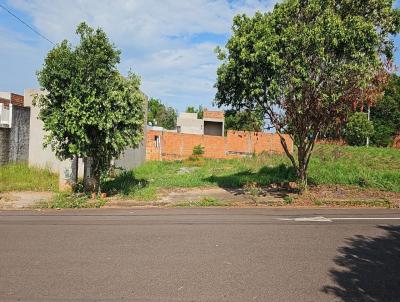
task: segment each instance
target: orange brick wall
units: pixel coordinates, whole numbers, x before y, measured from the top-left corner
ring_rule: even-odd
[[[22,106],[23,108],[24,104],[24,96],[12,93],[11,94],[11,102],[13,105]]]
[[[234,131],[227,131],[227,137],[190,134],[172,132],[149,130],[147,134],[146,151],[146,160],[178,160],[186,158],[192,155],[194,146],[201,145],[204,147],[204,157],[211,158],[232,158],[242,156],[250,155],[254,153],[268,152],[282,154],[284,151],[281,145],[279,136],[276,134],[256,132]],[[290,150],[293,150],[293,143],[287,135],[286,138]],[[156,136],[160,137],[158,147],[156,145]]]
[[[224,119],[224,112],[222,111],[204,111],[203,114],[203,118],[218,119]]]

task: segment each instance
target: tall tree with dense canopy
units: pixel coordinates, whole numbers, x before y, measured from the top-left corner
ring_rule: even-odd
[[[264,115],[261,110],[250,111],[246,110],[238,111],[231,109],[229,110],[225,110],[225,130],[237,130],[248,131],[261,132],[264,128]]]
[[[203,117],[204,110],[203,106],[199,105],[197,110],[196,108],[192,106],[188,106],[185,111],[187,113],[197,113],[197,117],[198,119],[202,119]]]
[[[218,56],[223,62],[217,72],[218,77],[216,85],[217,91],[215,101],[218,106],[228,105],[238,110],[244,108],[249,111],[259,107],[281,137],[281,143],[294,168],[303,187],[307,187],[307,169],[315,142],[319,136],[351,110],[353,95],[360,88],[367,87],[378,70],[382,69],[385,61],[392,59],[393,53],[392,35],[399,31],[399,11],[393,8],[393,0],[285,0],[268,13],[256,13],[254,17],[239,15],[234,18],[232,29],[233,33],[226,45],[226,50],[217,49]],[[297,156],[292,154],[284,137],[284,133],[290,134],[295,144]]]
[[[38,73],[38,81],[47,94],[37,96],[35,102],[40,109],[39,117],[44,123],[44,129],[46,133],[45,145],[50,146],[60,160],[76,157],[91,158],[92,164],[92,179],[91,190],[98,191],[100,187],[100,175],[108,169],[112,158],[117,158],[126,147],[136,147],[143,138],[143,132],[145,97],[140,90],[140,79],[134,73],[129,73],[128,77],[123,77],[116,68],[120,60],[120,53],[110,41],[103,30],[90,28],[87,24],[81,22],[76,31],[80,38],[79,44],[74,47],[66,40],[54,47],[46,56],[43,67]]]
[[[158,99],[151,98],[148,103],[148,122],[155,126],[156,125],[170,130],[176,128],[177,117],[177,113],[174,108],[165,106],[162,102]]]
[[[387,146],[391,144],[394,136],[398,133],[400,133],[400,77],[394,74],[391,77],[388,85],[385,90],[383,98],[371,109],[371,119],[374,125],[375,133],[372,137],[372,144],[379,146]]]

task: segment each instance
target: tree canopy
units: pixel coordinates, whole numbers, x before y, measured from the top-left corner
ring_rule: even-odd
[[[166,129],[176,129],[177,113],[174,108],[165,106],[162,102],[158,99],[151,98],[148,103],[148,116],[147,121],[154,126],[158,126],[162,127]]]
[[[263,131],[264,125],[264,115],[261,110],[250,111],[246,110],[238,111],[231,109],[229,110],[225,110],[225,130],[235,130],[250,131],[259,132]]]
[[[112,158],[117,158],[126,147],[136,147],[143,138],[145,96],[140,90],[140,78],[131,72],[126,78],[121,75],[117,69],[117,65],[120,60],[120,52],[109,40],[105,32],[99,28],[95,30],[82,22],[77,28],[76,32],[81,40],[74,48],[66,39],[48,52],[43,67],[38,73],[38,81],[47,94],[37,96],[35,102],[40,109],[39,117],[44,123],[46,134],[45,146],[49,145],[58,157],[63,160],[74,156],[92,158],[93,162],[92,170],[95,181],[94,189],[98,189],[100,176],[109,166]]]
[[[391,144],[394,135],[400,132],[400,77],[394,74],[391,78],[382,98],[371,110],[371,119],[374,125],[375,130],[375,134],[371,138],[373,144],[380,146],[387,146]]]
[[[197,117],[198,119],[202,119],[203,117],[204,109],[200,104],[196,110],[196,108],[192,106],[188,106],[185,111],[185,112],[190,113],[197,113]]]
[[[218,106],[229,106],[238,110],[243,109],[252,110],[259,108],[281,136],[281,142],[296,171],[301,183],[306,186],[307,182],[307,168],[316,139],[351,110],[353,96],[371,83],[376,73],[384,67],[384,63],[393,58],[393,45],[392,36],[399,31],[399,11],[393,8],[393,0],[285,0],[268,13],[256,13],[254,17],[239,15],[234,18],[232,29],[233,33],[226,45],[226,50],[217,49],[218,56],[222,63],[217,72],[216,93],[215,101]],[[296,157],[288,148],[283,133],[290,134],[296,146]]]

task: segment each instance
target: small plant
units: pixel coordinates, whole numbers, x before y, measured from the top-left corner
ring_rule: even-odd
[[[262,190],[257,182],[247,182],[244,186],[244,190],[251,195],[251,198],[256,205],[257,205],[257,198],[262,195],[263,191]]]
[[[105,204],[107,200],[99,198],[91,199],[88,196],[88,195],[80,193],[67,194],[65,193],[60,193],[55,195],[52,199],[48,201],[44,201],[36,205],[37,208],[49,208],[53,209],[70,208],[99,208]]]
[[[291,196],[286,195],[283,199],[284,199],[284,203],[288,205],[292,204],[293,202],[293,198]]]
[[[194,146],[192,154],[194,156],[202,156],[204,153],[204,147],[201,145],[198,145]]]

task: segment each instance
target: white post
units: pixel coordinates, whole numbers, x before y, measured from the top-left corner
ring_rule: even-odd
[[[370,121],[370,106],[368,103],[368,112],[367,110],[368,121]],[[369,145],[369,143],[370,139],[368,135],[367,137],[366,144],[367,148]]]
[[[66,160],[61,162],[59,168],[59,190],[62,192],[69,192],[73,191],[77,183],[78,165],[78,159],[76,156],[71,160]]]

